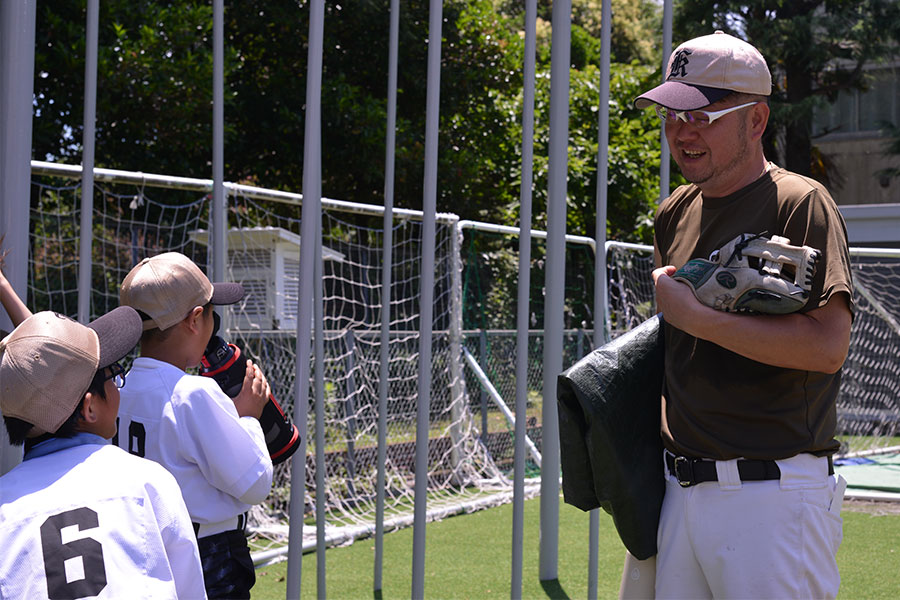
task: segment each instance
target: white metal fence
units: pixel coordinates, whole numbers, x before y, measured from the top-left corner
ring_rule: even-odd
[[[413,524],[422,223],[416,212],[397,210],[392,231],[392,286],[389,312],[381,301],[382,208],[325,199],[322,208],[323,339],[323,411],[309,409],[304,437],[310,442],[321,427],[323,444],[309,443],[302,497],[304,514],[319,516],[316,506],[325,505],[323,527],[304,531],[303,548],[311,550],[323,530],[328,543],[339,543],[374,532],[380,493],[387,499],[380,517],[388,529]],[[297,301],[302,290],[298,270],[300,243],[299,195],[227,184],[227,248],[210,249],[210,181],[101,170],[95,170],[90,288],[79,290],[77,250],[81,236],[79,167],[34,162],[29,238],[29,305],[35,310],[51,309],[74,316],[80,295],[88,294],[92,318],[118,305],[118,285],[132,266],[144,256],[170,250],[182,251],[203,266],[212,264],[214,251],[224,252],[227,277],[244,283],[248,296],[227,315],[227,335],[264,366],[276,396],[295,420]],[[432,391],[427,483],[429,519],[511,500],[514,448],[516,330],[489,328],[463,330],[464,238],[479,231],[516,237],[516,228],[460,221],[452,214],[437,215],[434,273]],[[839,407],[842,432],[855,435],[847,445],[875,444],[900,431],[900,375],[898,371],[900,328],[895,298],[900,294],[900,251],[853,249],[857,312]],[[607,243],[607,340],[654,315],[650,246]],[[529,453],[528,494],[536,494],[543,444],[543,331],[537,328],[529,333],[526,432]],[[271,499],[254,514],[257,535],[282,543],[286,539],[292,470],[279,465]],[[379,323],[390,316],[386,462],[378,463],[378,384],[380,373]],[[563,365],[569,366],[592,348],[593,321],[563,332]],[[567,294],[568,307],[589,302],[594,282]],[[569,235],[566,243],[593,251],[593,240]],[[256,554],[258,561],[275,559],[284,551],[275,549]],[[378,472],[383,466],[384,484],[379,489]],[[547,236],[532,232],[539,245]],[[510,285],[501,277],[490,285]],[[533,302],[542,302],[539,286]]]

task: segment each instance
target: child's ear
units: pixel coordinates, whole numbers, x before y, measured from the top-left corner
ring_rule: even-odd
[[[91,424],[96,423],[98,419],[98,415],[95,404],[98,400],[98,397],[94,393],[89,391],[85,395],[82,403],[81,416],[85,422]]]
[[[194,308],[186,319],[187,322],[192,332],[197,332],[201,330],[203,314],[204,310],[202,306],[198,306]]]

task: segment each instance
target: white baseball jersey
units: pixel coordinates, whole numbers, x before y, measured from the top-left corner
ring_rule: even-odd
[[[127,375],[127,384],[120,392],[119,432],[115,441],[121,448],[159,463],[176,477],[193,521],[200,524],[218,523],[236,517],[267,498],[271,485],[273,468],[259,421],[252,417],[239,417],[233,402],[211,378],[188,374],[171,364],[146,357],[138,357]]]
[[[198,548],[190,520],[175,479],[158,465],[129,455],[94,434],[81,433],[70,439],[51,439],[30,450],[24,462],[0,478],[0,595],[3,599],[110,598],[206,598]]]

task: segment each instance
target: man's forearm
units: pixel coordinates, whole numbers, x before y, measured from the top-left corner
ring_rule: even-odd
[[[722,312],[703,305],[695,298],[687,285],[678,282],[663,274],[657,278],[657,301],[667,323],[695,337],[709,341],[752,360],[779,367],[828,373],[836,372],[843,363],[848,351],[851,320],[846,294],[838,293],[824,306],[805,313],[793,313],[785,315],[765,315]]]

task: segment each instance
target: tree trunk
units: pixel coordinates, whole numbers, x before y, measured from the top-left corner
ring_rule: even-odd
[[[811,163],[810,118],[808,114],[800,114],[785,124],[785,146],[786,168],[797,173],[808,176],[811,174]],[[810,95],[811,91],[811,83],[808,75],[803,70],[788,66],[785,70],[786,93],[788,105],[793,106]]]
[[[793,25],[792,31],[793,43],[787,46],[783,62],[785,97],[789,109],[795,107],[812,94],[812,83],[807,52],[809,47],[814,41],[809,17],[819,4],[820,0],[798,1],[786,3],[778,9],[778,18],[791,20]],[[812,158],[810,137],[811,117],[806,111],[796,111],[793,118],[785,122],[785,168],[803,175],[810,175]]]

